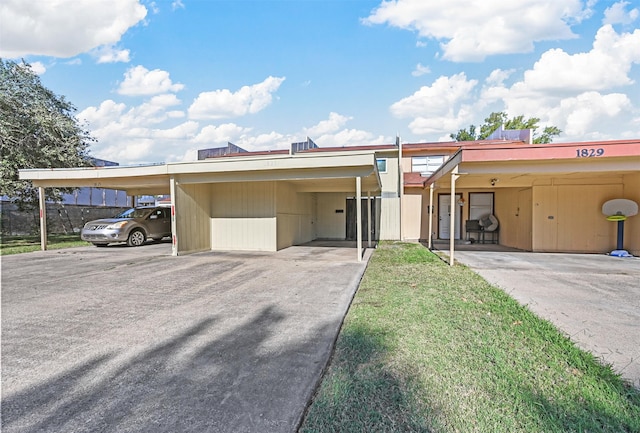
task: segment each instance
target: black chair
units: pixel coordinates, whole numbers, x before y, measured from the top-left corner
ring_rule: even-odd
[[[473,239],[480,243],[484,243],[484,232],[483,228],[480,224],[480,220],[467,220],[465,224],[466,238],[467,241],[471,241]],[[471,234],[478,234],[477,239],[471,238]]]

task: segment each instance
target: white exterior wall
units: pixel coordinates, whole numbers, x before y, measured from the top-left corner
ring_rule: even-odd
[[[380,222],[379,231],[380,240],[400,240],[400,197],[392,198],[383,198],[381,200]]]
[[[423,228],[423,216],[427,215],[427,210],[428,202],[423,206],[423,189],[412,188],[411,191],[405,190],[403,197],[402,210],[402,216],[404,227],[403,235],[405,240],[415,240],[426,239],[428,236],[428,224],[425,231]],[[424,220],[428,223],[428,219],[425,217]],[[423,234],[423,230],[427,235]]]
[[[299,193],[289,182],[277,182],[277,248],[282,249],[294,245],[302,244],[313,240],[315,236],[313,224],[313,193]]]
[[[380,173],[380,177],[382,189],[380,207],[379,236],[380,240],[400,240],[400,203],[399,191],[400,181],[397,152],[394,156],[380,155],[379,158],[387,158],[387,171],[384,173]],[[365,191],[362,195],[367,195]]]
[[[342,240],[346,238],[346,201],[348,194],[344,193],[317,193],[317,214],[316,237],[320,239],[337,239]],[[336,210],[342,210],[342,213],[337,213]]]
[[[235,182],[233,183],[217,183],[211,185],[211,250],[240,250],[277,251],[276,190],[276,182]]]
[[[206,251],[211,249],[210,203],[211,197],[210,188],[210,184],[178,184],[176,188],[175,207],[176,215],[177,241],[178,254],[185,254],[202,251]]]

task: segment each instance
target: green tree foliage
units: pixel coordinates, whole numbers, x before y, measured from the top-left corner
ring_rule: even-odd
[[[526,120],[522,114],[509,119],[505,112],[492,112],[489,117],[485,118],[485,123],[480,126],[479,131],[475,125],[470,125],[468,129],[461,129],[455,134],[450,134],[451,138],[457,141],[465,141],[482,140],[488,137],[502,125],[503,129],[509,130],[533,129],[533,143],[550,143],[554,137],[559,135],[562,131],[558,128],[554,126],[550,126],[543,128],[542,133],[538,133],[540,119],[533,117]]]
[[[40,79],[27,64],[0,59],[0,152],[1,156],[0,169],[0,195],[7,195],[22,209],[31,209],[38,205],[37,190],[30,181],[23,181],[18,179],[18,170],[30,168],[66,168],[91,165],[87,147],[94,140],[86,129],[82,128],[74,114],[77,108],[62,96],[58,96],[42,85]],[[61,200],[61,194],[73,190],[46,188],[47,199],[57,201]]]

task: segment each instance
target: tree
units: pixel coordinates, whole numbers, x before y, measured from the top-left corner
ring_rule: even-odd
[[[58,96],[44,86],[28,64],[0,59],[0,195],[7,196],[22,209],[32,209],[38,206],[37,190],[30,181],[18,180],[18,170],[32,168],[65,168],[91,165],[88,150],[90,142],[95,141],[86,129],[82,128],[74,115],[77,108],[62,96]],[[47,200],[60,201],[63,193],[73,190],[46,188]]]
[[[509,119],[505,112],[492,112],[489,117],[485,118],[485,122],[480,128],[478,133],[476,126],[472,125],[467,129],[461,129],[455,134],[450,134],[451,138],[457,141],[465,141],[482,140],[488,137],[502,125],[503,129],[508,130],[533,129],[533,143],[550,143],[554,137],[559,135],[562,131],[558,128],[554,126],[548,126],[544,128],[541,134],[537,133],[540,119],[533,117],[526,120],[522,114]]]

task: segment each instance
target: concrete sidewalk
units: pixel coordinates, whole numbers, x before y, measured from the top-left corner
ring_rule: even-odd
[[[353,248],[292,247],[276,253],[204,253],[172,258],[170,244],[157,244],[136,248],[116,247],[102,248],[86,247],[2,257],[2,431],[7,433],[43,431],[194,432],[294,432],[324,368],[340,326],[372,251],[367,251],[364,262],[356,262]]]
[[[605,255],[484,251],[455,251],[456,260],[474,270],[489,282],[503,289],[522,304],[527,306],[539,316],[550,321],[566,334],[583,349],[591,352],[640,389],[640,258],[618,258]]]

